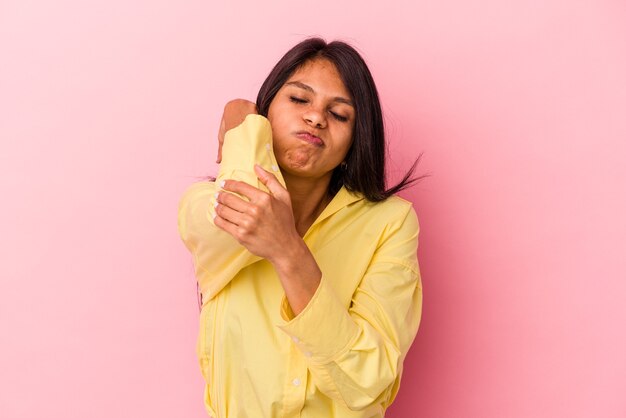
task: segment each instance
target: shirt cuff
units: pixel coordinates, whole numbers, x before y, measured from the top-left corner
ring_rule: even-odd
[[[341,356],[352,344],[359,334],[359,327],[352,319],[346,307],[342,305],[330,284],[322,277],[317,290],[305,308],[295,317],[285,296],[283,298],[281,308],[281,316],[287,323],[277,326],[291,337],[297,347],[310,362],[317,364],[326,364]]]

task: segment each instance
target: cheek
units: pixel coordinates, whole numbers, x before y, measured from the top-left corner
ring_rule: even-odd
[[[344,130],[341,134],[341,138],[342,147],[345,151],[346,152],[351,148],[353,141],[353,129],[349,128]]]
[[[277,103],[277,98],[275,97],[268,107],[267,118],[270,122],[272,125],[279,122],[281,118],[277,116],[283,113],[280,107],[280,103]]]
[[[280,120],[274,120],[274,123],[270,119],[270,123],[272,128],[272,132],[273,140],[275,147],[280,148],[281,144],[286,140],[287,134],[285,126],[281,122]]]
[[[272,104],[268,110],[267,118],[272,126],[272,130],[274,137],[279,136],[285,134],[287,122],[286,117],[287,113],[281,110],[279,106]]]

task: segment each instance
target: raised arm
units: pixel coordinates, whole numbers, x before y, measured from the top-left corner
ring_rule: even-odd
[[[223,157],[215,183],[207,181],[195,183],[186,190],[179,203],[178,220],[179,233],[185,245],[192,254],[197,278],[205,302],[211,299],[244,267],[261,259],[250,253],[232,237],[214,224],[216,193],[220,191],[219,183],[228,179],[238,180],[260,189],[266,188],[254,174],[253,166],[257,163],[270,170],[277,165],[272,149],[272,129],[266,118],[250,112],[252,108],[241,101],[229,102],[225,109],[223,120],[226,129],[223,141]],[[275,176],[284,184],[279,171]]]

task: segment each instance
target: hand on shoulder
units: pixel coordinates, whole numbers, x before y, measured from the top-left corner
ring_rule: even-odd
[[[235,99],[228,102],[225,106],[218,134],[218,144],[217,163],[221,163],[222,153],[222,147],[225,135],[227,131],[241,124],[249,114],[258,114],[256,104],[250,101],[243,99]]]

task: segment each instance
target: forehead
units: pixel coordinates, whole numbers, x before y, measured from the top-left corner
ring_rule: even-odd
[[[334,63],[327,59],[323,58],[317,58],[308,61],[301,65],[289,78],[286,83],[297,81],[305,84],[311,87],[317,93],[325,94],[335,96],[351,97]]]

